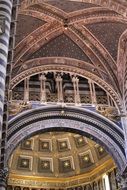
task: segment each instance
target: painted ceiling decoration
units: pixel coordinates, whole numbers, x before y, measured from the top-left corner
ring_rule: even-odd
[[[20,0],[17,10],[16,21],[16,31],[12,23],[11,29],[12,34],[15,34],[15,47],[11,36],[10,39],[8,60],[13,59],[12,68],[6,68],[11,70],[10,85],[8,91],[9,107],[8,126],[6,139],[7,139],[5,166],[9,162],[9,169],[8,190],[66,190],[92,190],[103,189],[102,179],[107,172],[112,183],[111,190],[116,190],[119,185],[116,181],[117,172],[125,173],[127,164],[125,146],[125,138],[124,127],[120,117],[125,116],[125,106],[127,103],[123,105],[123,100],[127,98],[125,91],[125,97],[123,95],[124,78],[126,82],[127,76],[123,72],[126,61],[124,49],[126,45],[125,39],[127,34],[127,1],[123,0],[27,0]]]
[[[118,5],[118,3],[113,1],[110,2],[111,10],[107,8],[107,1],[92,2],[86,1],[87,2],[69,1],[44,1],[42,4],[42,1],[35,1],[33,2],[28,0],[27,2],[22,1],[19,10],[19,14],[18,16],[19,22],[17,25],[18,30],[17,31],[18,35],[16,36],[16,40],[17,44],[15,49],[14,60],[14,64],[12,73],[12,77],[18,71],[16,70],[21,70],[21,65],[25,63],[31,59],[46,57],[54,57],[73,58],[77,60],[82,60],[88,63],[93,63],[94,68],[91,72],[96,75],[97,72],[100,76],[99,77],[103,80],[107,79],[106,83],[110,83],[111,87],[121,95],[120,88],[117,84],[117,59],[118,51],[117,53],[119,39],[122,34],[127,28],[127,22],[126,18],[122,16],[122,14],[111,9],[115,9]],[[121,11],[124,10],[124,6],[121,5]],[[99,70],[101,68],[106,74]],[[30,27],[27,27],[28,23],[30,24]],[[110,30],[106,31],[108,27]],[[112,37],[112,41],[110,40]]]

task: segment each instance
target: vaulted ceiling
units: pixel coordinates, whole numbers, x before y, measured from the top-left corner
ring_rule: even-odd
[[[121,63],[122,57],[120,57],[121,47],[121,39],[123,35],[126,35],[127,27],[127,2],[124,0],[85,0],[81,1],[75,0],[21,0],[17,17],[17,27],[14,52],[14,57],[11,82],[11,88],[13,88],[25,78],[42,72],[49,71],[74,72],[81,76],[92,79],[96,83],[108,92],[115,101],[119,108],[121,108],[122,103],[122,87],[118,77],[118,70],[122,69],[117,67],[123,63]],[[13,155],[16,159],[15,164],[10,159],[11,175],[18,173],[23,175],[25,170],[27,176],[28,175],[58,177],[63,177],[64,172],[69,177],[93,171],[100,164],[106,163],[110,158],[102,147],[81,136],[74,134],[49,133],[40,135],[23,142]],[[78,138],[80,142],[80,138],[83,139],[83,146],[78,145]],[[57,167],[56,169],[52,167],[54,160]],[[36,163],[34,168],[31,168],[31,163]]]
[[[33,71],[29,72],[31,70],[38,67],[38,64],[41,68],[43,64],[49,63],[50,67],[56,65],[55,69],[63,63],[61,70],[66,70],[69,65],[69,61],[73,63],[73,67],[82,69],[93,79],[98,83],[111,92],[112,96],[117,96],[116,101],[119,102],[122,92],[122,87],[118,80],[118,72],[120,45],[120,41],[121,35],[127,30],[127,21],[126,14],[127,10],[126,5],[126,1],[111,1],[105,0],[101,1],[95,0],[91,1],[87,0],[83,2],[77,1],[62,0],[44,1],[34,0],[36,1],[22,0],[19,8],[16,37],[16,43],[12,76],[12,81],[11,85],[13,88],[13,83],[18,83],[22,78],[32,74]]]

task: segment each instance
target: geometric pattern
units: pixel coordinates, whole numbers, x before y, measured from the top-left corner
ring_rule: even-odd
[[[16,161],[17,159],[16,166],[15,168],[15,164],[12,159],[9,164],[13,171],[18,170],[14,172],[20,173],[21,171],[26,172],[31,172],[32,176],[34,172],[38,175],[47,177],[48,176],[53,177],[53,176],[57,177],[57,176],[61,177],[65,175],[66,173],[66,176],[71,176],[79,174],[90,170],[95,167],[96,167],[96,163],[101,163],[102,165],[103,159],[109,159],[109,157],[105,150],[102,147],[91,140],[81,135],[73,133],[63,132],[47,132],[33,137],[22,142],[18,149],[16,149],[14,154],[13,155],[13,159],[14,157]],[[96,159],[93,158],[95,157]]]

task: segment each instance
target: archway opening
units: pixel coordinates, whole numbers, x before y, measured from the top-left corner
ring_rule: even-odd
[[[37,134],[33,136],[29,137],[22,141],[14,151],[9,160],[9,171],[8,186],[8,190],[59,190],[106,190],[116,190],[119,185],[116,179],[117,167],[111,156],[107,153],[104,147],[96,142],[91,135],[91,139],[85,136],[70,130],[68,132],[63,129],[63,131],[58,131],[54,130]]]

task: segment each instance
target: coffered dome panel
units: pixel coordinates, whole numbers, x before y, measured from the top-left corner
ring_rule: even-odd
[[[10,161],[10,170],[12,174],[23,175],[36,176],[51,177],[55,177],[59,178],[64,177],[69,177],[82,174],[93,171],[95,169],[99,166],[104,166],[104,163],[111,159],[103,147],[97,144],[93,141],[83,136],[77,134],[65,132],[47,132],[49,133],[44,133],[33,137],[22,142],[18,148],[14,152]]]

